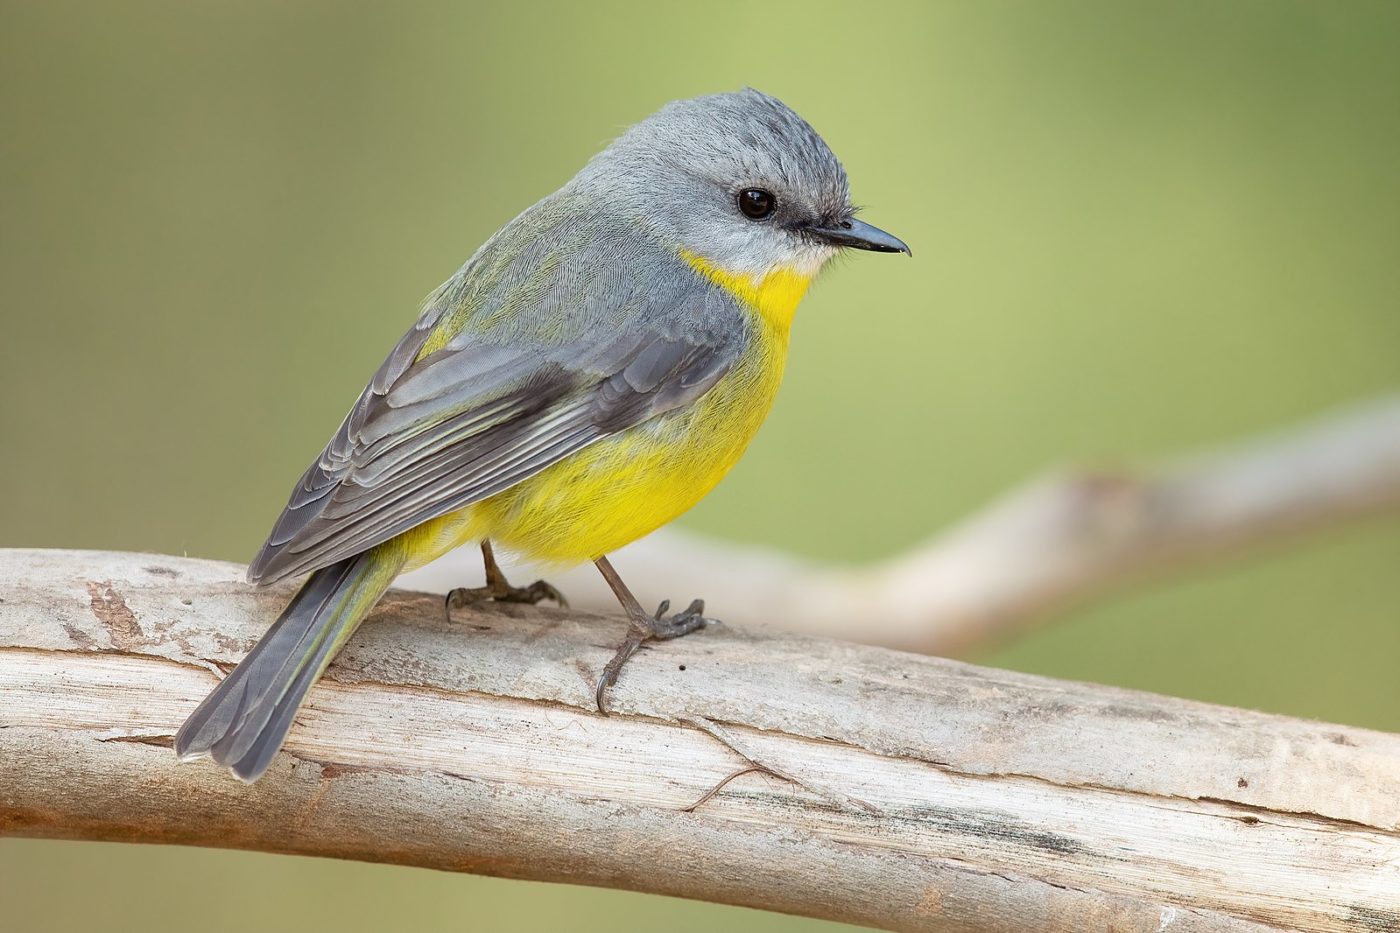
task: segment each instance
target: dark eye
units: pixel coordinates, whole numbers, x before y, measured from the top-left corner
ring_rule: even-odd
[[[751,188],[740,192],[738,196],[738,205],[742,213],[751,219],[763,219],[772,213],[776,205],[776,199],[772,193],[763,189]]]

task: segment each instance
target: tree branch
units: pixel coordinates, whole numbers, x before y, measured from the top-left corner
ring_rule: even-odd
[[[624,672],[606,719],[592,711],[591,683],[623,629],[621,619],[511,606],[462,612],[445,623],[439,599],[393,591],[314,691],[284,751],[264,781],[245,787],[204,763],[177,765],[168,746],[174,729],[226,668],[242,657],[290,593],[252,590],[236,565],[155,556],[0,550],[0,834],[222,846],[343,857],[665,893],[905,930],[982,931],[1238,931],[1280,928],[1354,932],[1400,928],[1400,737],[995,670],[866,647],[718,629],[644,651]]]
[[[765,549],[721,543],[667,529],[622,550],[615,562],[652,599],[703,596],[719,617],[744,628],[786,631],[940,655],[956,655],[1039,622],[1056,611],[1142,577],[1233,556],[1360,518],[1400,512],[1400,395],[1357,406],[1287,432],[1191,457],[1144,473],[1115,470],[1076,471],[1034,481],[970,519],[909,552],[865,568],[832,566]],[[408,575],[405,586],[443,593],[481,571],[458,555]],[[610,611],[614,598],[587,566],[554,580],[582,609]]]

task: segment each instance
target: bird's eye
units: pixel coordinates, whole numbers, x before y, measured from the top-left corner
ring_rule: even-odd
[[[772,213],[776,205],[776,199],[772,193],[763,189],[751,188],[740,192],[738,196],[738,206],[742,213],[751,219],[757,220],[765,218]]]

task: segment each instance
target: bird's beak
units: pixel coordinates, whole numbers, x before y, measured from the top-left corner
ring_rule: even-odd
[[[833,245],[882,252],[901,252],[912,256],[910,248],[900,239],[870,224],[851,218],[829,226],[815,226],[807,228],[809,233]]]

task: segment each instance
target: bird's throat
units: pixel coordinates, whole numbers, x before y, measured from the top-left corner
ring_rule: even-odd
[[[795,268],[778,268],[758,277],[748,273],[735,273],[724,270],[696,254],[683,250],[680,255],[683,260],[700,274],[728,291],[747,306],[755,310],[773,326],[785,333],[789,329],[797,307],[813,279],[814,274]]]

